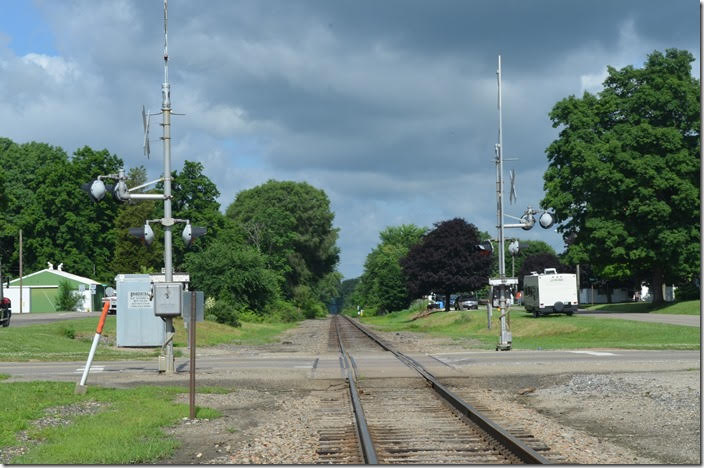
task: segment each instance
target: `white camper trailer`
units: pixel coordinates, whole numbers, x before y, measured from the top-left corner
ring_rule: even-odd
[[[524,306],[527,311],[532,312],[534,317],[554,313],[564,313],[570,316],[578,310],[576,274],[558,274],[554,268],[548,268],[541,274],[535,273],[525,276],[523,283],[524,288],[523,295]]]

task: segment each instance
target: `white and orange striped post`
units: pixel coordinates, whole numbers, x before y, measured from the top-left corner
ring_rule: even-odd
[[[101,336],[106,317],[110,306],[110,302],[106,301],[103,306],[103,308],[89,354],[87,362],[80,381],[76,386],[75,391],[76,394],[83,394],[87,391],[86,382],[87,378],[98,343]]]

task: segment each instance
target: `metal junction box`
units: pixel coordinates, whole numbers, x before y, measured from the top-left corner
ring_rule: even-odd
[[[153,307],[154,315],[160,317],[177,317],[181,316],[182,308],[182,298],[183,286],[181,283],[172,282],[168,283],[154,283],[153,286]]]
[[[162,346],[166,338],[165,326],[164,321],[153,313],[154,308],[152,298],[152,286],[150,276],[146,274],[121,274],[116,276],[117,300],[117,311],[116,315],[117,327],[117,347],[139,347]]]

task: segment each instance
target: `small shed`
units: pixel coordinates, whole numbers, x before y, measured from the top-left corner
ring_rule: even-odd
[[[63,271],[61,264],[55,269],[52,263],[48,262],[48,268],[22,277],[22,312],[58,312],[56,305],[60,282],[68,281],[74,291],[82,296],[83,300],[79,306],[78,310],[88,312],[101,310],[104,286],[94,280]],[[12,302],[13,313],[19,313],[20,295],[20,277],[10,281],[10,286],[4,289],[5,294]]]

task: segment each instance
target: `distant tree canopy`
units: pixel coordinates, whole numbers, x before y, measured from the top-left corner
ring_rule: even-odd
[[[522,263],[521,268],[518,272],[519,289],[523,289],[523,280],[524,276],[529,275],[533,272],[543,273],[546,268],[555,268],[558,273],[572,273],[572,268],[567,266],[562,263],[559,257],[552,253],[545,252],[541,252],[526,257]]]
[[[505,268],[506,276],[517,276],[519,271],[521,271],[523,263],[528,257],[541,253],[546,253],[556,255],[555,251],[550,245],[543,241],[527,240],[523,240],[519,239],[519,252],[514,257],[509,250],[509,246],[513,239],[506,239],[504,248]],[[492,259],[492,277],[498,277],[498,252],[494,252]],[[495,249],[498,247],[495,245]]]
[[[14,275],[18,275],[19,251],[17,241],[19,229],[23,230],[24,250],[24,270],[31,271],[46,268],[46,262],[63,263],[65,270],[107,281],[115,278],[111,266],[115,243],[113,225],[118,205],[108,204],[99,206],[91,202],[86,193],[81,190],[80,184],[100,174],[114,173],[123,164],[120,159],[104,150],[95,151],[86,146],[77,150],[71,158],[60,148],[34,142],[19,145],[6,138],[0,138],[0,161],[5,181],[4,209],[0,210],[0,242],[13,247],[0,249],[3,263]]]
[[[266,256],[269,268],[281,272],[285,280],[283,291],[285,298],[294,298],[294,288],[300,285],[305,285],[317,291],[319,284],[326,276],[334,271],[339,260],[339,249],[336,244],[338,236],[338,229],[333,227],[334,214],[330,209],[330,202],[324,191],[315,188],[304,182],[278,181],[270,180],[264,184],[240,192],[226,211],[226,216],[234,222],[238,228],[244,232],[247,243]]]
[[[459,218],[455,218],[450,220],[436,223],[434,229],[426,234],[419,243],[411,247],[407,255],[400,261],[406,280],[408,291],[412,297],[418,297],[433,292],[446,295],[446,309],[449,308],[449,294],[457,292],[467,292],[479,289],[487,284],[492,261],[491,257],[474,251],[473,247],[480,242],[480,233],[476,227]]]
[[[240,192],[225,216],[219,210],[217,186],[204,174],[204,167],[200,162],[185,161],[181,170],[172,172],[172,216],[206,228],[208,233],[187,249],[180,240],[183,224],[173,225],[173,257],[175,270],[190,272],[192,287],[204,290],[208,296],[217,299],[220,315],[230,323],[238,323],[237,315],[276,316],[284,320],[294,320],[325,314],[325,305],[339,296],[341,276],[335,269],[339,258],[338,231],[332,224],[334,218],[326,193],[305,183],[270,181],[260,186]],[[163,228],[159,222],[151,223],[156,238],[150,247],[128,233],[128,228],[143,226],[146,220],[160,220],[163,216],[163,202],[129,200],[122,204],[110,196],[96,204],[80,187],[100,175],[113,174],[123,167],[123,160],[105,150],[96,151],[88,147],[80,148],[70,157],[60,148],[40,143],[17,144],[6,138],[0,138],[0,255],[4,273],[16,276],[19,272],[18,231],[23,231],[23,269],[25,273],[46,268],[46,262],[64,263],[64,270],[111,284],[119,273],[157,273],[163,266]],[[147,183],[146,168],[139,166],[127,170],[127,183],[130,188]],[[163,191],[163,181],[150,191]]]
[[[401,258],[406,256],[410,248],[419,242],[428,229],[409,224],[404,225],[387,227],[379,235],[381,242],[368,254],[364,266],[364,270],[356,287],[353,299],[359,306],[366,308],[373,308],[380,314],[403,309],[409,306],[410,298],[406,285],[406,280],[399,262]]]
[[[699,150],[699,81],[691,75],[692,53],[669,48],[664,54],[656,51],[649,55],[643,68],[625,67],[619,71],[609,66],[603,90],[596,95],[585,92],[582,98],[571,96],[558,102],[549,114],[555,128],[561,128],[559,136],[547,149],[549,165],[544,177],[545,198],[541,202],[542,207],[554,209],[561,233],[572,240],[566,256],[568,263],[590,263],[596,275],[606,279],[634,278],[650,281],[656,303],[662,301],[661,284],[692,280],[699,272],[700,209]]]

